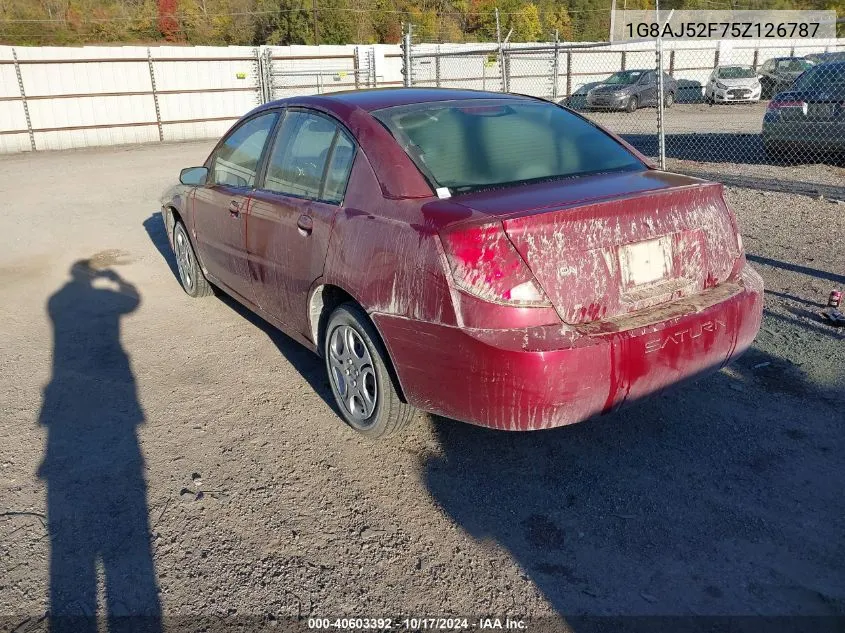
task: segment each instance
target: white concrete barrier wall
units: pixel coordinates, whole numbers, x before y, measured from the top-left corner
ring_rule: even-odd
[[[263,101],[265,76],[269,78],[271,98],[381,86],[403,85],[401,48],[397,45],[337,46],[209,47],[14,47],[19,62],[15,65],[12,47],[0,46],[0,152],[58,149],[103,145],[213,138],[223,133],[236,119]],[[607,77],[611,73],[624,68],[651,68],[654,63],[654,42],[631,42],[559,54],[557,78],[553,77],[554,57],[550,52],[516,52],[526,44],[513,44],[510,50],[510,90],[549,98],[555,92],[561,99]],[[752,64],[756,55],[758,65],[773,57],[793,54],[805,55],[843,45],[839,40],[752,41],[694,41],[666,42],[664,64],[668,70],[671,54],[675,77],[690,95],[706,83],[718,55],[719,63]],[[501,71],[494,44],[443,44],[441,51],[467,51],[467,55],[442,57],[438,65],[434,57],[414,57],[414,85],[437,85],[446,87],[502,90]],[[437,50],[437,45],[419,45],[414,54]],[[21,99],[21,83],[27,100]]]

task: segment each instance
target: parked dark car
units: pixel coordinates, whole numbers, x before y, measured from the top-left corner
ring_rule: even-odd
[[[209,295],[216,286],[322,357],[338,410],[350,426],[373,438],[403,429],[416,408],[484,426],[510,430],[534,430],[578,422],[724,364],[751,345],[762,320],[762,279],[747,265],[736,222],[719,184],[661,171],[622,140],[577,114],[542,99],[498,93],[437,89],[381,89],[274,101],[250,112],[225,135],[202,166],[182,170],[181,183],[164,195],[162,210],[183,287],[190,296]]]
[[[819,64],[837,61],[845,61],[845,51],[838,51],[836,52],[815,53],[807,55],[803,58],[814,64]]]
[[[813,67],[813,63],[803,58],[802,57],[780,57],[767,60],[758,70],[762,93],[761,98],[768,99],[778,92],[788,89],[803,72]]]
[[[802,74],[788,91],[780,93],[773,97],[764,116],[762,130],[763,144],[768,155],[775,157],[798,158],[808,152],[845,152],[845,61],[820,64]]]
[[[633,112],[640,107],[653,106],[657,105],[658,96],[658,84],[656,70],[640,69],[638,70],[628,70],[617,72],[588,91],[586,99],[587,107],[591,109],[618,110]],[[664,107],[671,107],[674,103],[677,91],[677,82],[668,74],[664,72]]]

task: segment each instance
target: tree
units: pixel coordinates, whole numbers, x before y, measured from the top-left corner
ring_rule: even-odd
[[[175,41],[180,30],[179,24],[176,18],[176,0],[158,0],[158,29],[166,41]]]

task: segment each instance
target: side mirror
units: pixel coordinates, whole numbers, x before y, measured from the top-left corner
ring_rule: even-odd
[[[181,170],[179,179],[181,184],[194,186],[203,185],[206,183],[208,175],[208,169],[205,167],[189,167]]]

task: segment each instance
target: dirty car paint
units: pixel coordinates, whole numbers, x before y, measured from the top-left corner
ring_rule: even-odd
[[[466,422],[507,430],[534,430],[578,422],[724,364],[751,344],[761,324],[762,280],[745,262],[733,215],[725,203],[720,185],[657,170],[644,159],[641,171],[594,175],[440,199],[404,151],[368,110],[414,101],[496,97],[485,93],[411,89],[297,98],[261,107],[297,106],[316,109],[338,120],[359,144],[343,203],[315,213],[317,242],[288,230],[262,206],[267,196],[253,195],[247,234],[248,281],[259,290],[248,306],[312,349],[317,349],[319,315],[312,297],[324,287],[339,287],[365,309],[384,342],[404,399],[421,409]],[[529,307],[510,300],[500,283],[511,278],[536,284],[537,301]],[[478,274],[463,249],[456,260],[455,250],[472,231],[487,270]]]

